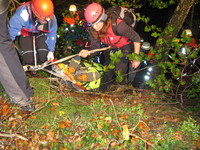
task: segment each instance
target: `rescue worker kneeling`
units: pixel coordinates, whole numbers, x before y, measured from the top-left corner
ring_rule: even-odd
[[[18,44],[20,51],[22,64],[25,65],[34,65],[41,64],[48,60],[53,60],[54,58],[54,53],[56,41],[57,26],[57,22],[56,18],[54,14],[54,8],[53,4],[51,0],[32,0],[22,5],[17,9],[15,13],[11,18],[9,22],[9,32],[12,40],[14,41],[18,37],[19,37]]]

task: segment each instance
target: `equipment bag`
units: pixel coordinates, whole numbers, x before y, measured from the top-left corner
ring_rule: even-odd
[[[62,78],[63,76],[63,80],[66,80],[75,90],[82,91],[92,90],[96,89],[100,86],[101,76],[103,73],[103,66],[100,64],[93,62],[81,62],[74,73],[71,73],[69,65],[70,64],[70,60],[68,63],[59,63],[52,66],[52,70]],[[92,78],[90,77],[88,81],[84,81],[84,78],[82,81],[77,79],[76,77],[80,75],[87,75],[91,76],[92,74]]]
[[[117,19],[121,19],[125,21],[127,24],[133,28],[135,27],[136,23],[137,19],[136,21],[136,16],[133,8],[129,8],[117,6],[113,6],[109,8],[106,11],[106,12],[109,16],[110,13],[112,16],[112,24],[113,30],[115,34],[119,34],[117,32]]]

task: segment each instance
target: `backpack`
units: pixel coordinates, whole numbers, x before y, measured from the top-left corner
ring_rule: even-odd
[[[106,11],[106,12],[109,16],[110,13],[112,16],[112,24],[113,30],[115,34],[119,34],[117,32],[117,19],[121,19],[125,21],[127,24],[133,28],[135,27],[136,23],[137,19],[136,21],[136,16],[133,8],[129,8],[117,6],[113,6],[109,8]]]

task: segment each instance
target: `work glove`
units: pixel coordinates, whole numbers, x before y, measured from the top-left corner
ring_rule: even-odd
[[[79,56],[83,58],[85,58],[89,56],[90,54],[91,53],[87,50],[82,50],[79,52]]]
[[[133,60],[132,62],[132,66],[135,70],[138,66],[139,68],[140,62],[140,61]]]
[[[54,53],[52,52],[48,52],[47,58],[48,62],[49,60],[53,60],[54,58]]]

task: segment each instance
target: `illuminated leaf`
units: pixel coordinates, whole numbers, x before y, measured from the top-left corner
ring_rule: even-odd
[[[98,129],[102,129],[104,127],[100,124],[97,124]]]
[[[63,111],[59,111],[59,115],[62,116],[66,113]]]
[[[129,140],[130,136],[129,138],[130,132],[129,134],[128,126],[126,125],[124,125],[122,126],[123,130],[123,139],[125,140]]]

